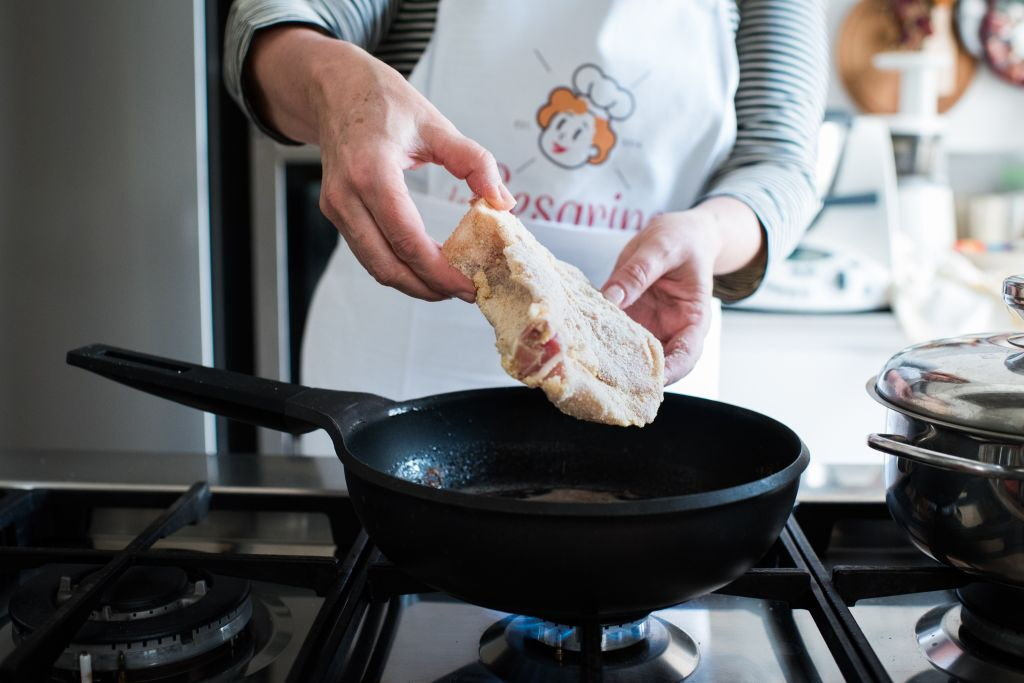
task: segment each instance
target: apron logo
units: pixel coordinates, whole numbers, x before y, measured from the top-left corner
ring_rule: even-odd
[[[632,94],[594,64],[583,64],[573,72],[571,88],[559,87],[552,90],[547,101],[537,112],[537,120],[541,128],[539,145],[543,155],[554,164],[567,169],[581,168],[587,164],[598,165],[606,161],[617,137],[611,122],[627,119],[634,111],[634,99]]]

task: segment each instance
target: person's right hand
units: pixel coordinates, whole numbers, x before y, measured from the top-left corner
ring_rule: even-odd
[[[469,188],[497,209],[510,209],[515,202],[501,181],[495,158],[479,144],[466,137],[396,71],[354,45],[331,38],[307,27],[285,26],[261,31],[253,42],[248,71],[258,90],[258,105],[264,117],[287,137],[320,145],[323,169],[320,209],[337,228],[358,260],[378,282],[427,301],[456,296],[472,302],[476,294],[472,282],[448,264],[437,243],[427,235],[421,218],[405,184],[403,170],[434,162],[468,183]]]

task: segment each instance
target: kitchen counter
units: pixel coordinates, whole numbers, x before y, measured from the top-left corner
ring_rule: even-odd
[[[207,481],[214,492],[254,490],[273,495],[332,494],[345,495],[343,470],[340,462],[334,458],[240,454],[219,456],[173,453],[6,450],[0,452],[0,488],[50,488],[80,490],[120,490],[183,491],[197,481]],[[880,464],[828,464],[812,463],[802,482],[799,499],[807,502],[878,501],[884,498],[883,472]]]
[[[721,400],[753,409],[773,417],[794,429],[810,448],[813,467],[821,463],[864,463],[880,465],[883,457],[865,445],[867,433],[884,429],[885,411],[866,394],[865,386],[889,358],[909,343],[892,314],[887,312],[856,314],[810,315],[725,311],[723,321],[720,396]]]
[[[345,485],[342,464],[335,458],[292,456],[262,456],[254,454],[211,456],[195,453],[133,452],[125,451],[78,451],[0,450],[0,487],[122,490],[183,491],[196,481],[207,481],[214,491],[257,489],[269,494],[344,494]]]

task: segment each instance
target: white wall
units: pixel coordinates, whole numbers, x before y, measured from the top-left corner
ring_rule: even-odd
[[[980,64],[974,78],[965,94],[946,114],[947,128],[945,143],[949,152],[1004,152],[1014,149],[1024,152],[1024,128],[1020,121],[1024,106],[1024,88],[1012,86],[1002,81],[984,64]],[[837,44],[841,24],[847,13],[858,0],[827,0],[827,18],[833,51]],[[831,85],[828,100],[828,107],[856,110],[855,106],[846,94],[839,78],[833,53],[831,65]]]
[[[0,220],[0,447],[109,449],[204,450],[204,420],[197,412],[151,398],[65,365],[64,353],[72,347],[98,341],[196,360],[202,358],[201,255],[201,176],[197,174],[197,125],[192,3],[184,0],[106,0],[102,2],[0,2]]]

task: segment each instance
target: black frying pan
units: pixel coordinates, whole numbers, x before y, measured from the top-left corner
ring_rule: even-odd
[[[810,459],[805,446],[789,428],[765,416],[724,403],[668,394],[654,423],[641,429],[597,425],[565,416],[549,404],[541,392],[522,388],[489,389],[445,394],[397,403],[374,395],[307,388],[93,344],[68,353],[68,362],[147,392],[231,418],[296,434],[323,428],[330,434],[344,466],[354,508],[373,541],[391,561],[427,584],[466,601],[507,612],[536,616],[562,623],[620,623],[715,590],[741,575],[769,549],[791,512],[801,474]]]

